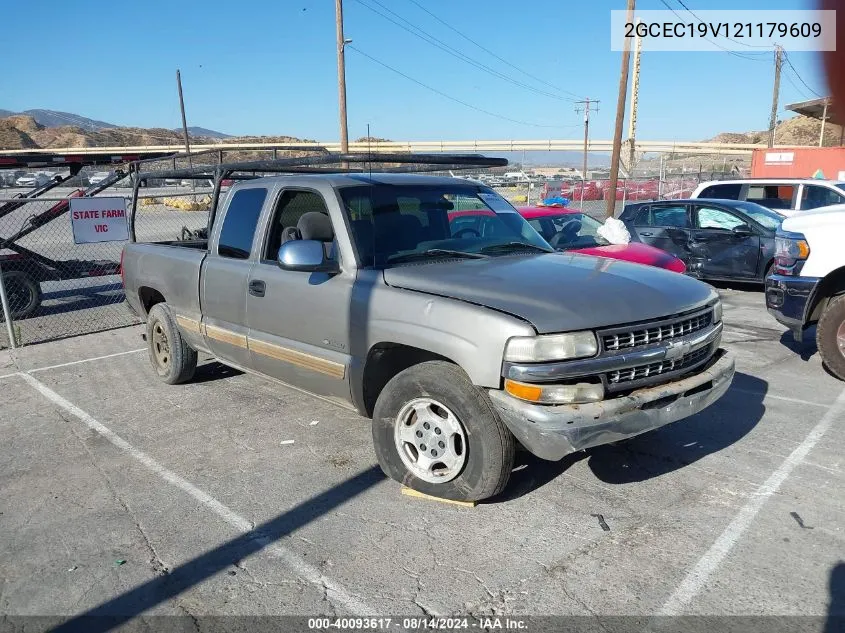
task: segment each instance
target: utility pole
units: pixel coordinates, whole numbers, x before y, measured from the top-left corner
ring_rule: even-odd
[[[630,60],[630,38],[625,38],[622,55],[620,78],[618,92],[616,117],[610,169],[610,177],[606,201],[606,218],[614,217],[621,148],[622,137]],[[635,0],[627,0],[627,13],[626,22],[630,23],[633,19],[635,7]]]
[[[636,137],[636,128],[638,104],[639,83],[641,48],[641,37],[637,35],[634,42],[633,71],[633,75],[631,81],[631,99],[629,112],[628,131],[628,141],[629,145],[628,158],[628,176],[633,177],[635,161]],[[638,18],[637,23],[642,22]]]
[[[775,138],[775,129],[777,121],[777,113],[781,70],[783,62],[783,50],[781,46],[775,44],[775,69],[773,90],[772,103],[769,126],[768,147],[773,147]]]
[[[583,208],[583,203],[586,175],[587,177],[588,157],[588,148],[589,128],[590,112],[592,107],[597,113],[599,100],[591,100],[588,96],[583,100],[576,102],[576,112],[580,112],[579,104],[583,106],[584,114],[584,133],[583,154],[582,177],[581,202]]]
[[[188,160],[189,168],[192,168],[192,160],[190,150],[189,138],[185,110],[182,87],[180,70],[177,69],[176,74],[179,99],[185,147]],[[196,188],[196,181],[191,178],[191,188],[193,192]],[[195,196],[193,201],[196,201]]]
[[[345,64],[345,45],[352,41],[344,39],[343,18],[343,0],[335,0],[336,18],[337,56],[338,80],[339,112],[340,122],[340,137],[341,153],[345,154],[348,153],[348,139],[347,116],[346,91]]]
[[[190,162],[190,151],[189,138],[187,126],[182,87],[180,70],[177,68],[176,75],[178,92],[181,114],[183,133],[186,152]]]
[[[823,146],[825,127],[827,119],[828,107],[830,99],[829,98],[825,98],[823,110],[823,115],[821,121],[821,126],[818,146],[821,147]]]

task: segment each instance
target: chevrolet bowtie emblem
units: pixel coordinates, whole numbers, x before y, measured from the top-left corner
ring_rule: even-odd
[[[665,360],[675,360],[681,358],[690,352],[692,346],[691,343],[684,341],[670,341],[665,350]]]

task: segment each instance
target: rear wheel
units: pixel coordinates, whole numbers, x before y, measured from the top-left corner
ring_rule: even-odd
[[[845,380],[845,295],[841,295],[832,299],[825,309],[818,323],[816,336],[817,344],[823,362],[834,375],[841,380]]]
[[[399,373],[387,383],[376,402],[373,419],[373,437],[378,460],[383,470],[389,477],[423,493],[452,500],[473,501],[485,499],[502,491],[507,483],[512,469],[515,449],[515,439],[493,409],[486,393],[474,385],[460,368],[448,362],[432,361],[413,366]]]
[[[42,300],[42,295],[39,283],[28,273],[18,270],[12,270],[3,273],[3,279],[12,319],[21,319],[32,315],[40,307]],[[0,314],[0,319],[4,315]]]
[[[192,378],[196,368],[198,356],[196,351],[187,344],[177,327],[169,306],[165,303],[158,303],[150,309],[147,321],[147,340],[150,361],[160,379],[167,384],[177,384],[185,382]]]

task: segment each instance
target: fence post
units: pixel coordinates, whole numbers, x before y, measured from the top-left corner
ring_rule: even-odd
[[[0,303],[2,303],[2,308],[4,317],[6,324],[9,340],[10,349],[14,349],[17,347],[11,315],[4,281],[2,271],[2,267],[0,267]]]

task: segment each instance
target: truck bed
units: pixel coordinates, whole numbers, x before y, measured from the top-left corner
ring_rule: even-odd
[[[207,239],[194,241],[173,241],[154,243],[144,243],[132,242],[126,245],[123,252],[123,277],[127,302],[138,315],[145,315],[147,311],[144,302],[146,284],[161,294],[173,310],[181,314],[200,315],[199,289],[201,268],[207,252]]]

